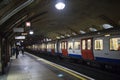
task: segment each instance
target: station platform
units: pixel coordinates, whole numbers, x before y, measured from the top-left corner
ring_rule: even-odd
[[[15,56],[11,57],[11,62],[9,70],[7,74],[2,76],[0,76],[0,80],[95,80],[92,78],[87,76],[74,71],[59,65],[51,62],[39,57],[33,55],[26,52],[25,51],[25,55],[19,54],[18,58],[16,60]]]

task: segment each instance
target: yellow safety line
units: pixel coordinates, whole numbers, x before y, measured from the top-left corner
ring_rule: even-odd
[[[65,69],[57,65],[56,65],[53,63],[43,59],[41,59],[38,57],[31,54],[29,55],[31,55],[38,59],[39,60],[40,60],[52,66],[53,66],[58,69],[70,74],[80,79],[81,80],[88,80],[88,79],[84,77],[79,74],[77,74],[71,71]]]
[[[65,69],[55,65],[47,61],[43,61],[46,63],[50,65],[55,67],[56,68],[60,69],[61,70],[74,76],[80,79],[81,80],[87,80],[87,79],[74,73],[70,71],[65,70]]]

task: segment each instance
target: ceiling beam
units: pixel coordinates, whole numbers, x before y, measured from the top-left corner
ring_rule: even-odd
[[[114,27],[118,27],[118,24],[108,17],[104,15],[100,15],[99,17],[106,21],[111,25]]]
[[[78,35],[80,34],[75,30],[69,27],[66,28],[68,29],[72,32],[76,33]]]
[[[46,11],[42,12],[31,17],[26,21],[31,21],[32,22],[33,21],[33,22],[40,20],[38,19],[39,20],[35,20],[36,18],[37,18],[47,13],[49,11]],[[34,21],[33,20],[34,20],[36,21]]]
[[[16,8],[9,13],[3,18],[0,20],[0,25],[1,25],[9,19],[14,15],[16,14],[23,9],[32,3],[34,0],[27,0],[27,1]]]

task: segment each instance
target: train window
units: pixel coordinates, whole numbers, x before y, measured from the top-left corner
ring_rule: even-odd
[[[61,49],[64,49],[64,42],[62,42],[61,45]]]
[[[42,49],[45,49],[46,47],[46,45],[44,44],[42,44]]]
[[[41,45],[39,43],[38,47],[39,51],[41,49]]]
[[[87,42],[87,49],[90,50],[91,48],[91,39],[88,39]]]
[[[56,42],[54,45],[54,49],[58,48],[56,46]]]
[[[101,39],[97,40],[95,40],[95,50],[103,50],[103,40]]]
[[[67,49],[67,46],[65,41],[64,44],[65,48],[63,49]]]
[[[74,49],[78,50],[79,48],[80,50],[80,42],[75,42],[74,45]]]
[[[51,43],[51,48],[54,49],[55,47],[54,42],[52,45]]]
[[[84,51],[86,47],[86,43],[85,40],[82,40],[82,48]]]
[[[67,47],[66,42],[62,42],[61,45],[62,50],[63,49],[67,49]]]
[[[47,44],[47,49],[51,49],[51,44],[49,44],[51,43]]]
[[[120,38],[111,38],[110,41],[110,50],[119,50],[120,52]]]
[[[68,42],[68,49],[73,49],[73,42]]]
[[[32,49],[34,49],[34,46],[36,45],[32,45]]]
[[[36,45],[35,44],[34,49],[37,49],[39,47]]]

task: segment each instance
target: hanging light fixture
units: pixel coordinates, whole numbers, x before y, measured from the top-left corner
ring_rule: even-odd
[[[55,6],[55,8],[59,10],[63,10],[65,7],[65,0],[57,0]]]
[[[34,33],[33,30],[30,30],[29,33],[31,35],[35,34]]]
[[[26,22],[25,26],[26,24],[26,27],[30,27],[31,25],[31,23],[30,22]]]

